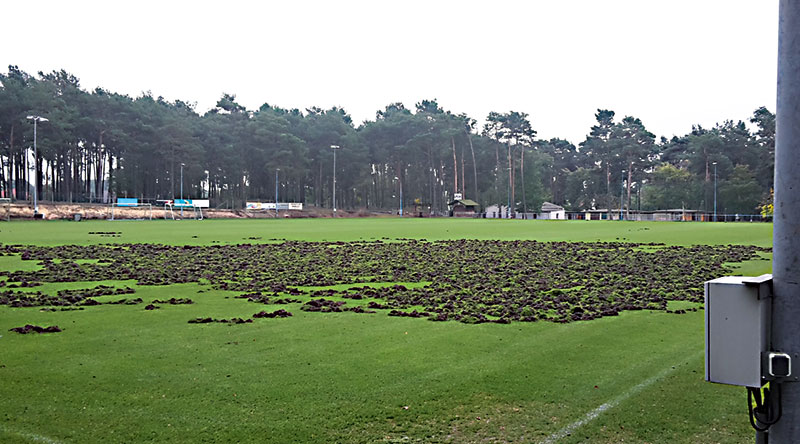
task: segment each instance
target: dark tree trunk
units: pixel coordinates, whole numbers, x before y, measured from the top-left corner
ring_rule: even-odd
[[[454,138],[451,134],[451,140],[453,156],[454,174],[454,185],[453,192],[455,193],[459,191],[458,182],[458,169],[456,149]]]
[[[465,184],[465,168],[464,153],[464,149],[462,144],[461,155],[461,190],[462,196],[466,197]]]
[[[608,206],[607,210],[608,214],[608,220],[611,220],[612,215],[612,209],[611,207],[612,203],[611,184],[610,186],[611,181],[610,164],[606,161],[606,166],[607,188],[607,198]]]
[[[627,200],[626,211],[626,219],[630,221],[630,214],[631,192],[632,173],[633,165],[633,161],[629,162],[627,182],[626,185],[627,193],[627,197],[626,202]]]

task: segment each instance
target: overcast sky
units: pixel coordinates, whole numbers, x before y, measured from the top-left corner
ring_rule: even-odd
[[[398,100],[411,109],[419,100],[437,98],[442,108],[483,121],[490,111],[505,112],[513,110],[527,113],[540,138],[562,137],[579,144],[588,132],[597,108],[613,109],[619,118],[629,114],[638,117],[659,137],[689,133],[693,124],[712,126],[727,119],[746,121],[759,105],[775,112],[778,0],[673,0],[385,1],[280,1],[242,2],[114,1],[31,1],[3,2],[1,67],[13,64],[30,73],[64,69],[80,78],[83,89],[103,88],[136,97],[149,90],[153,95],[195,103],[200,114],[212,107],[223,92],[235,94],[240,104],[255,110],[264,102],[287,108],[342,106],[357,123],[374,118],[376,111]]]

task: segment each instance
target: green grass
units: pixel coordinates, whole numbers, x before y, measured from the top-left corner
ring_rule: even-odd
[[[197,303],[144,311],[143,305],[87,307],[84,311],[53,312],[0,307],[0,442],[268,442],[272,443],[453,442],[540,442],[612,400],[615,405],[558,442],[597,442],[743,443],[753,441],[746,416],[745,390],[703,382],[703,311],[677,315],[660,312],[629,312],[617,317],[568,324],[526,323],[469,325],[353,313],[305,313],[297,305],[264,307],[196,283],[141,288],[128,281],[112,284],[133,286],[144,300],[190,297]],[[110,242],[156,242],[177,244],[265,242],[270,239],[337,240],[416,238],[439,239],[460,238],[662,242],[671,244],[724,243],[771,245],[771,224],[730,224],[413,220],[387,219],[336,220],[264,220],[153,222],[13,222],[0,225],[0,243],[51,244]],[[286,308],[295,315],[286,319],[256,319],[252,325],[186,324],[192,317],[246,318],[259,311]],[[62,334],[18,335],[7,330],[27,323],[62,326]],[[750,261],[739,268],[742,275],[769,272],[770,261]],[[36,265],[13,257],[0,257],[2,270],[30,269]],[[52,293],[61,288],[91,287],[97,283],[64,283],[32,288]],[[122,231],[122,238],[101,238],[88,231]]]
[[[45,245],[109,243],[159,243],[180,245],[256,243],[269,242],[273,239],[320,241],[346,241],[405,238],[424,238],[432,240],[467,238],[508,240],[531,239],[546,241],[602,241],[659,242],[678,245],[707,244],[748,244],[760,246],[770,246],[772,242],[772,225],[761,223],[700,223],[589,221],[541,221],[519,220],[376,218],[344,219],[268,219],[156,221],[16,221],[0,224],[0,242]],[[88,232],[122,232],[120,237],[105,237]]]

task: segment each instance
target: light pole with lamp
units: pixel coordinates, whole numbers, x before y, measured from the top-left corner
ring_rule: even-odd
[[[393,178],[398,181],[399,185],[399,214],[402,218],[403,214],[403,188],[402,179],[401,181],[397,175]]]
[[[716,223],[717,219],[717,162],[713,162],[714,168],[714,220]]]
[[[183,168],[186,164],[182,163],[180,165],[180,189],[181,209],[181,218],[183,218],[183,208],[184,204],[183,199]]]
[[[37,133],[37,122],[45,122],[50,121],[47,119],[40,116],[34,115],[29,115],[26,119],[33,120],[34,124],[34,186],[33,190],[34,210],[34,219],[38,216],[38,168]]]
[[[279,168],[276,168],[275,177],[275,213],[276,219],[277,219],[279,215],[278,210],[278,200],[279,202],[278,193],[278,180]]]
[[[340,146],[336,145],[332,145],[330,146],[333,151],[333,208],[333,215],[335,218],[337,209],[336,208],[336,151],[340,149]]]

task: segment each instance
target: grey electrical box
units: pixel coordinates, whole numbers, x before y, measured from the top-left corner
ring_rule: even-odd
[[[705,366],[705,381],[750,387],[761,387],[765,382],[761,355],[768,350],[770,338],[771,290],[771,274],[757,277],[727,276],[705,282],[705,327],[706,341]]]

